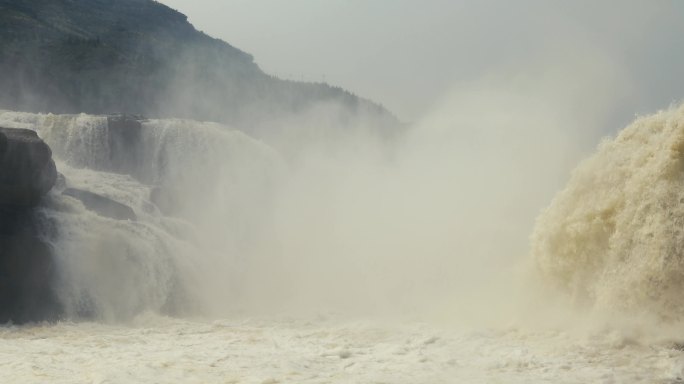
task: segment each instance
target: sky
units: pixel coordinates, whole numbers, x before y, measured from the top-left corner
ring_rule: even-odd
[[[609,131],[630,121],[634,115],[656,111],[682,98],[684,58],[684,3],[673,0],[558,1],[524,0],[513,2],[505,0],[211,0],[160,0],[165,4],[186,14],[196,28],[253,55],[257,64],[265,71],[282,78],[309,81],[324,81],[380,103],[406,122],[418,121],[454,90],[471,88],[473,82],[495,78],[501,81],[523,76],[535,81],[535,77],[550,71],[575,76],[575,67],[592,68],[596,74],[576,83],[576,94],[589,96],[613,86],[618,99],[612,106]],[[612,79],[602,85],[601,76]]]

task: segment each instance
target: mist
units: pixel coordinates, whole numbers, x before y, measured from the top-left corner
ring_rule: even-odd
[[[331,99],[288,113],[248,99],[249,113],[232,119],[234,125],[160,119],[144,121],[138,142],[128,144],[120,154],[107,142],[107,131],[99,132],[102,117],[47,116],[35,127],[53,148],[69,185],[90,189],[133,207],[144,219],[122,233],[139,233],[120,246],[112,239],[112,222],[91,217],[77,226],[89,232],[55,240],[65,259],[63,296],[73,314],[91,313],[80,308],[96,302],[94,312],[106,319],[126,318],[144,308],[216,315],[235,313],[311,312],[327,310],[369,315],[409,315],[421,318],[506,322],[516,317],[516,301],[525,296],[520,279],[527,267],[528,241],[536,216],[564,183],[574,165],[582,157],[618,105],[619,95],[632,91],[629,77],[610,55],[570,41],[548,53],[457,85],[417,123],[398,126],[372,109],[359,108],[352,115],[346,104]],[[180,76],[169,85],[174,100],[192,100],[196,88],[195,77]],[[132,272],[136,265],[116,260],[131,249],[155,278],[149,280]],[[208,63],[183,55],[183,73],[199,74]],[[220,116],[222,106],[212,101],[200,106],[210,116]],[[151,257],[148,242],[167,244],[170,236],[182,242],[164,246]],[[133,291],[120,290],[116,280],[130,277]],[[116,169],[113,158],[129,158],[126,167]],[[58,213],[74,200],[60,196],[68,202],[54,202]],[[148,292],[132,301],[132,291]],[[88,252],[76,251],[85,244],[91,244]],[[180,109],[181,116],[198,112]],[[199,105],[182,101],[169,105]],[[131,175],[123,179],[112,171]],[[119,272],[112,275],[112,261]],[[65,123],[71,133],[63,135]]]
[[[511,4],[500,1],[294,1],[164,1],[182,12],[148,0],[120,0],[116,2],[64,1],[52,7],[14,0],[0,5],[7,28],[0,31],[0,67],[0,152],[11,138],[31,137],[54,177],[29,206],[0,205],[0,302],[17,304],[0,330],[9,381],[73,381],[73,372],[83,370],[87,382],[386,382],[399,383],[508,382],[675,382],[684,377],[682,342],[683,188],[684,108],[678,105],[683,56],[674,49],[682,32],[676,16],[680,6],[670,2],[566,3],[531,0]],[[5,272],[19,264],[27,278],[5,279]]]
[[[254,54],[255,62],[267,72],[282,78],[335,84],[381,103],[403,120],[417,122],[456,87],[492,73],[508,72],[511,68],[540,63],[551,55],[562,54],[566,47],[575,46],[567,52],[577,52],[587,48],[614,59],[635,85],[634,91],[621,94],[618,109],[601,131],[601,135],[612,134],[632,121],[634,114],[651,113],[680,98],[681,80],[676,75],[684,57],[671,47],[680,45],[682,33],[678,17],[683,9],[676,1],[609,1],[602,2],[576,1],[572,3],[529,0],[512,4],[504,1],[401,1],[377,0],[372,2],[299,0],[285,4],[276,0],[262,0],[255,2],[202,0],[198,1],[168,0],[164,4],[184,11],[197,28],[227,41]],[[592,62],[592,56],[574,57]]]
[[[170,152],[164,166],[174,173],[149,177],[174,193],[170,210],[191,224],[193,234],[202,246],[193,257],[193,273],[181,270],[191,294],[181,306],[199,305],[206,314],[338,311],[366,315],[407,316],[451,322],[506,324],[518,318],[525,305],[525,279],[529,278],[528,238],[538,214],[564,184],[575,164],[590,152],[592,144],[618,106],[619,96],[633,90],[628,74],[611,56],[570,43],[547,55],[456,86],[420,121],[389,132],[372,118],[339,119],[345,105],[322,102],[300,113],[281,117],[264,112],[262,127],[243,130],[257,138],[216,148],[208,143],[230,132],[229,126],[183,122],[173,123],[209,136],[199,141],[183,134],[183,156]],[[236,130],[229,135],[242,137]]]
[[[331,310],[344,312],[506,322],[529,309],[517,302],[531,295],[522,291],[531,269],[528,240],[537,216],[563,186],[577,162],[588,155],[602,136],[617,130],[627,108],[648,106],[638,100],[643,78],[626,58],[644,48],[629,37],[646,30],[668,10],[666,5],[636,7],[623,19],[598,17],[610,13],[604,7],[591,16],[578,6],[557,7],[535,3],[535,14],[516,7],[498,5],[518,16],[509,24],[492,13],[493,4],[448,6],[446,14],[493,16],[490,29],[471,23],[460,23],[455,51],[435,43],[418,56],[427,57],[436,48],[442,70],[454,62],[454,52],[461,52],[455,68],[430,74],[430,66],[413,72],[411,78],[432,82],[440,75],[440,88],[428,89],[401,82],[403,102],[421,99],[421,106],[412,109],[413,123],[401,123],[381,105],[324,83],[300,83],[265,74],[246,53],[226,44],[221,55],[214,54],[215,41],[181,46],[151,81],[163,81],[163,88],[141,87],[140,97],[120,98],[107,90],[100,101],[69,105],[59,112],[120,108],[147,115],[133,140],[115,141],[104,117],[81,115],[5,115],[7,124],[35,129],[52,147],[66,183],[131,206],[141,219],[130,227],[88,214],[76,217],[66,214],[85,210],[73,197],[54,194],[45,214],[68,229],[50,239],[62,260],[61,295],[71,315],[95,313],[106,319],[127,318],[145,309],[219,316],[226,313]],[[121,254],[133,254],[149,271],[137,276],[136,265],[120,260]],[[398,59],[374,61],[375,72],[391,71]],[[52,104],[49,94],[34,109],[28,97],[20,109],[41,110]],[[503,47],[501,37],[508,27],[517,39],[512,47]],[[150,41],[138,44],[137,51],[167,52]],[[132,291],[120,290],[115,280],[129,277]],[[217,57],[231,61],[231,65],[215,68]],[[111,275],[112,262],[121,271]],[[597,31],[598,22],[610,32]],[[119,98],[108,108],[103,102]],[[433,13],[432,3],[422,15]],[[169,10],[176,20],[184,17]],[[151,252],[149,243],[160,244]]]

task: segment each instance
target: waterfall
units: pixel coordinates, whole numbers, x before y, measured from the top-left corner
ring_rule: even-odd
[[[240,272],[247,268],[249,249],[266,232],[273,190],[284,168],[276,152],[241,132],[219,124],[179,120],[146,120],[128,127],[117,127],[104,116],[35,114],[0,111],[0,126],[33,129],[49,144],[65,185],[55,187],[40,208],[40,215],[53,230],[45,231],[45,237],[53,248],[58,270],[57,293],[69,316],[96,316],[106,319],[124,318],[144,310],[173,312],[203,309],[218,291],[226,301],[239,290]],[[60,193],[66,187],[91,192],[133,208],[136,220],[117,220],[90,210],[77,198]]]

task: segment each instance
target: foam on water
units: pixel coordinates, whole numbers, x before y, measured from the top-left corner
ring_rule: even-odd
[[[684,313],[684,193],[684,105],[654,115],[640,118],[614,138],[605,140],[594,155],[579,165],[564,190],[557,195],[551,204],[539,217],[532,238],[532,255],[545,280],[569,295],[575,304],[610,311],[626,311],[634,313],[652,312],[662,319],[681,320]]]
[[[68,186],[93,192],[129,206],[134,210],[138,219],[121,221],[104,217],[86,209],[81,202],[56,190],[49,195],[40,213],[56,230],[45,235],[54,247],[59,271],[58,293],[69,317],[94,314],[105,319],[127,318],[143,310],[174,312],[191,308],[200,310],[216,292],[220,292],[227,307],[250,245],[263,229],[259,226],[268,207],[272,186],[281,170],[279,157],[266,146],[239,132],[218,124],[175,120],[151,120],[143,122],[135,150],[127,149],[136,158],[133,168],[116,168],[115,154],[106,117],[83,115],[46,115],[0,111],[0,126],[34,129],[51,146],[59,170],[65,177]],[[150,200],[154,189],[166,191],[187,204],[175,203],[173,215],[163,214]]]
[[[4,382],[40,383],[113,383],[158,382],[210,383],[227,382],[256,384],[271,383],[454,383],[679,383],[684,374],[682,353],[664,345],[642,345],[613,331],[599,332],[583,337],[560,331],[523,332],[518,330],[454,332],[419,323],[396,323],[364,321],[340,321],[336,319],[316,317],[307,319],[277,318],[239,318],[211,320],[169,318],[147,313],[126,324],[80,323],[63,322],[55,325],[12,326],[0,328],[3,347],[0,351],[0,379]]]
[[[419,189],[407,189],[405,199],[391,199],[410,181],[435,180],[434,175],[419,177],[433,162],[402,178],[387,170],[359,174],[348,162],[314,170],[317,180],[347,176],[347,182],[281,184],[283,174],[290,171],[272,149],[240,132],[218,124],[176,120],[149,120],[142,123],[133,169],[111,160],[120,148],[113,148],[106,116],[48,115],[0,111],[0,126],[32,128],[52,147],[59,171],[65,175],[68,186],[90,191],[132,207],[138,220],[121,221],[102,216],[57,189],[49,195],[39,213],[54,230],[44,234],[54,248],[59,270],[58,293],[69,317],[57,324],[1,327],[0,334],[4,347],[0,352],[0,382],[233,382],[256,383],[297,382],[489,383],[568,382],[675,382],[684,376],[684,357],[668,337],[654,340],[614,325],[587,330],[508,327],[502,330],[457,331],[417,322],[354,320],[334,316],[243,318],[232,312],[232,316],[200,318],[206,311],[238,305],[252,282],[267,283],[268,275],[253,279],[249,268],[260,268],[262,238],[276,243],[278,238],[267,225],[272,222],[295,243],[279,265],[276,253],[264,252],[277,275],[299,270],[294,278],[326,271],[317,264],[334,266],[318,280],[337,286],[353,300],[378,293],[382,282],[365,285],[357,271],[367,272],[368,281],[412,272],[420,283],[438,275],[422,265],[434,262],[435,244],[453,237],[452,213],[431,227],[426,219],[452,206],[438,206],[425,213],[422,199],[397,218],[409,229],[396,232],[384,216],[424,196]],[[638,120],[614,139],[603,142],[596,154],[579,166],[567,186],[539,218],[532,239],[532,255],[546,282],[566,292],[576,302],[598,308],[657,312],[663,319],[682,316],[683,262],[684,176],[684,106]],[[169,214],[151,201],[155,190],[171,190],[180,200]],[[492,316],[500,302],[481,292],[467,292]],[[298,202],[274,210],[274,194],[284,190]],[[463,263],[463,289],[482,277]],[[354,212],[368,210],[379,224],[360,223]],[[403,268],[396,258],[409,252],[417,261]],[[451,200],[453,188],[427,184]],[[82,315],[94,315],[98,322],[70,322]],[[433,236],[399,239],[397,233],[410,238],[416,230]],[[315,212],[315,226],[299,223]],[[463,248],[445,247],[445,259]],[[471,215],[463,215],[463,228],[472,227]],[[345,221],[332,223],[336,215],[323,214],[329,208]],[[497,266],[486,264],[490,281]],[[381,200],[387,205],[381,211],[371,211]],[[412,280],[399,276],[399,289]],[[402,299],[413,291],[396,289]],[[379,228],[389,235],[376,240]],[[309,180],[310,174],[300,170],[299,177]],[[454,164],[438,162],[444,169]]]

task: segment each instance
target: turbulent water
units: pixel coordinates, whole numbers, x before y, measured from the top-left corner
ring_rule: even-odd
[[[269,185],[276,176],[279,160],[276,154],[264,145],[235,130],[215,124],[173,120],[148,120],[140,128],[139,148],[125,151],[125,156],[136,159],[117,159],[106,117],[82,115],[40,115],[6,112],[0,114],[0,125],[33,129],[51,146],[59,171],[65,176],[66,186],[96,193],[132,207],[138,220],[115,220],[90,211],[77,199],[60,194],[58,188],[50,194],[40,213],[48,220],[52,220],[58,232],[49,239],[54,249],[59,269],[58,294],[70,317],[78,317],[86,312],[107,319],[125,318],[143,310],[181,311],[189,305],[203,306],[202,300],[210,296],[208,292],[221,292],[229,303],[231,284],[240,279],[238,271],[246,266],[246,260],[236,260],[249,251],[247,239],[261,231],[256,225],[261,209],[268,204]],[[174,215],[165,215],[150,201],[156,187],[171,191],[185,202],[173,204]]]
[[[640,345],[615,332],[605,332],[579,337],[562,332],[485,331],[462,333],[441,330],[424,324],[396,324],[363,322],[341,322],[317,318],[308,320],[276,319],[239,319],[204,321],[183,320],[146,315],[127,325],[107,325],[99,323],[69,323],[1,328],[0,335],[2,341],[0,378],[5,382],[42,383],[133,383],[137,382],[238,383],[585,383],[675,383],[683,373],[684,361],[682,353],[667,347]]]
[[[554,286],[581,308],[609,309],[618,315],[596,321],[560,307],[554,296],[520,312],[496,310],[513,299],[506,296],[510,291],[483,288],[499,278],[489,258],[481,262],[487,275],[470,272],[471,260],[451,265],[451,217],[466,213],[439,204],[430,209],[425,201],[452,198],[450,184],[431,184],[440,168],[431,166],[427,176],[422,161],[408,164],[416,169],[399,177],[382,166],[361,172],[351,163],[367,159],[358,146],[342,164],[324,162],[340,153],[319,153],[303,171],[271,147],[227,126],[183,120],[143,120],[134,148],[123,149],[112,137],[106,116],[48,115],[0,111],[0,126],[34,129],[50,146],[64,181],[49,194],[40,210],[59,267],[56,289],[67,316],[57,324],[6,325],[0,328],[0,382],[120,383],[125,382],[332,383],[384,383],[677,382],[684,378],[684,360],[676,321],[683,315],[681,292],[684,274],[681,225],[684,220],[684,107],[638,120],[578,167],[567,186],[538,219],[532,238],[532,257],[543,279],[541,292]],[[79,200],[60,192],[66,187],[90,191],[132,207],[137,220],[115,220],[90,210]],[[363,309],[388,302],[401,309],[364,317],[311,305],[323,302],[331,307]],[[458,238],[458,245],[475,255],[491,248],[474,234],[471,249],[467,238]],[[625,318],[646,312],[656,313],[657,323],[627,322]],[[557,308],[564,321],[541,321]],[[480,227],[460,222],[465,234]],[[476,326],[462,324],[463,317],[474,317]],[[488,320],[467,312],[478,307]],[[657,324],[667,324],[670,331],[659,333]],[[318,182],[342,178],[346,183]],[[474,301],[477,305],[447,309]],[[445,270],[456,265],[458,274]]]
[[[684,106],[641,118],[625,129],[614,139],[604,141],[593,156],[582,163],[573,173],[567,186],[540,217],[532,237],[533,253],[539,268],[548,281],[568,294],[575,304],[607,311],[621,311],[629,313],[649,313],[667,320],[681,320],[684,313],[684,193]]]

